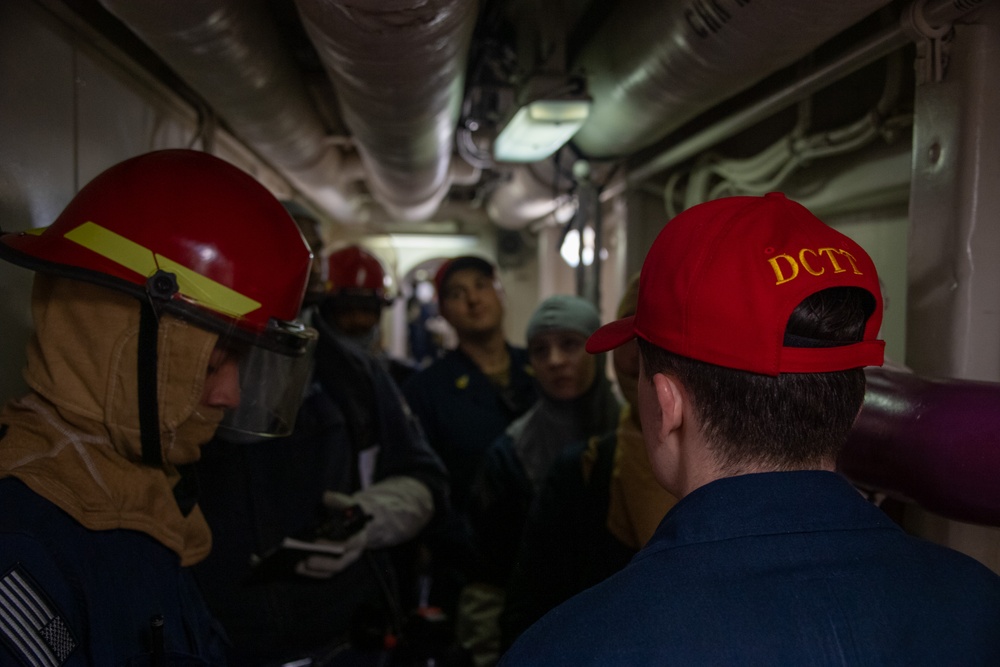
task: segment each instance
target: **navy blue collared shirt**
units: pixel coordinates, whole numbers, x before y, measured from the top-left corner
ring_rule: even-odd
[[[804,471],[754,474],[716,480],[687,495],[667,514],[651,540],[622,571],[558,607],[525,632],[501,661],[501,665],[817,665],[1000,665],[1000,577],[970,557],[908,535],[835,472]]]

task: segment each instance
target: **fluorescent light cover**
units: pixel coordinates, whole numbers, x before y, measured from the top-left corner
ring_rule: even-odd
[[[479,242],[478,237],[470,235],[438,234],[388,234],[367,237],[365,243],[374,247],[397,248],[429,249],[449,251],[457,251],[469,249],[477,246]]]
[[[591,101],[583,99],[572,100],[539,100],[519,109],[511,120],[498,136],[494,144],[494,156],[498,161],[513,162],[531,162],[543,159],[551,155],[569,140],[579,129],[588,117]]]

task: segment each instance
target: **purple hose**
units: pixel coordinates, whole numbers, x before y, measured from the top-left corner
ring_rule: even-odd
[[[890,496],[911,501],[943,517],[973,523],[1000,526],[1000,383],[959,380],[927,379],[911,373],[881,368],[866,369],[868,387],[864,405],[838,463],[838,469],[860,487],[884,492]]]

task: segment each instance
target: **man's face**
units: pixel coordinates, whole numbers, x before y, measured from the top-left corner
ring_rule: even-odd
[[[577,398],[584,394],[594,381],[596,370],[595,357],[586,352],[585,347],[586,338],[580,333],[559,330],[543,332],[534,336],[528,346],[529,359],[542,392],[551,398],[558,400],[569,400]]]
[[[236,354],[221,346],[216,346],[210,356],[200,405],[213,408],[232,409],[238,407],[240,400],[240,390],[239,359]]]
[[[337,308],[330,316],[334,327],[349,337],[362,337],[367,335],[379,324],[380,314],[378,310],[355,308]]]
[[[441,314],[456,331],[459,337],[498,331],[502,328],[503,314],[503,305],[494,279],[473,268],[457,270],[449,276],[439,297],[439,307]]]

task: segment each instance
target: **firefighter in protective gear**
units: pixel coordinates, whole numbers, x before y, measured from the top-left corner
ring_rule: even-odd
[[[321,276],[324,296],[321,302],[321,311],[326,320],[344,336],[350,339],[362,348],[372,352],[380,351],[380,320],[382,308],[391,303],[386,287],[387,273],[382,263],[376,256],[355,244],[332,252],[320,264],[322,268]]]
[[[388,274],[381,260],[373,254],[357,245],[350,245],[332,252],[327,257],[325,262],[321,262],[324,291],[328,296],[343,298],[353,296],[362,299],[373,300],[380,305],[385,305],[391,302],[387,293]]]
[[[242,170],[203,152],[166,149],[131,158],[102,172],[78,193],[50,228],[0,235],[0,257],[36,271],[31,304],[35,326],[24,374],[31,391],[0,412],[0,504],[17,510],[3,513],[0,527],[0,663],[17,665],[224,664],[224,637],[202,601],[187,567],[207,556],[212,535],[197,503],[191,466],[218,427],[272,436],[290,431],[308,373],[316,332],[295,322],[307,281],[311,253],[290,217],[268,191]]]
[[[416,539],[438,511],[447,506],[448,480],[442,463],[431,450],[388,373],[367,350],[363,350],[334,326],[333,316],[347,298],[378,311],[385,302],[384,269],[374,257],[354,247],[325,257],[314,219],[306,210],[284,203],[313,245],[317,265],[314,306],[304,313],[319,333],[313,376],[290,437],[238,443],[222,432],[206,449],[198,469],[203,484],[202,507],[211,524],[225,524],[226,530],[217,534],[211,554],[194,571],[208,603],[225,626],[232,642],[231,662],[238,665],[319,664],[322,656],[337,654],[344,664],[353,664],[347,655],[381,661],[386,633],[398,633],[404,622],[400,614],[416,605]],[[351,523],[358,532],[326,530],[348,514],[363,521]],[[280,549],[291,538],[304,549]]]
[[[350,245],[332,252],[319,262],[322,289],[318,304],[319,313],[339,339],[353,345],[374,356],[378,362],[400,386],[416,369],[412,364],[388,355],[382,346],[380,322],[383,308],[391,304],[392,300],[388,287],[390,281],[389,274],[381,260],[373,254],[357,245]]]

